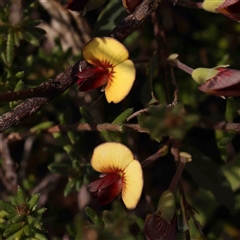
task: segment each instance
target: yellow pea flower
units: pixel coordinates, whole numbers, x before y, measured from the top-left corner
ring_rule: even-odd
[[[141,165],[138,160],[135,160],[132,153],[125,145],[119,143],[111,142],[107,142],[109,143],[104,143],[96,147],[94,150],[91,162],[92,167],[97,171],[102,173],[99,179],[93,182],[88,185],[88,189],[97,199],[98,203],[102,205],[107,204],[110,202],[122,192],[122,199],[125,205],[128,209],[132,209],[136,207],[141,195],[143,186],[143,177]]]
[[[115,39],[110,37],[98,37],[93,39],[88,43],[87,43],[82,52],[84,59],[93,66],[81,72],[76,75],[78,78],[77,82],[79,91],[85,92],[97,88],[101,86],[105,86],[105,93],[108,103],[118,103],[124,99],[127,96],[131,89],[135,79],[136,71],[134,65],[132,61],[128,59],[129,55],[128,51],[124,45]]]

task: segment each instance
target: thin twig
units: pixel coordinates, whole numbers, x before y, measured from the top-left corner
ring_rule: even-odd
[[[15,193],[17,189],[18,181],[18,179],[16,171],[16,165],[13,160],[10,153],[9,147],[3,134],[0,134],[0,141],[2,144],[2,154],[3,162],[2,169],[0,169],[0,176],[4,185],[8,192],[13,193]]]
[[[94,126],[92,126],[86,123],[82,123],[84,124],[74,125],[60,125],[54,126],[48,129],[47,132],[51,133],[58,132],[66,132],[70,130],[85,131],[100,131],[100,132],[104,130],[119,132],[123,132],[124,128],[142,133],[147,133],[149,132],[147,129],[143,128],[138,124],[122,124],[122,125],[107,123],[102,124],[98,124]]]
[[[148,110],[146,107],[145,109],[141,109],[135,112],[126,119],[126,121],[128,121],[135,117],[136,117],[142,113],[144,113],[148,112]]]
[[[181,177],[182,171],[184,170],[186,162],[186,158],[184,158],[180,157],[180,159],[179,163],[177,167],[177,171],[176,171],[174,176],[169,186],[168,190],[172,192],[174,191]]]
[[[166,145],[165,145],[161,148],[155,153],[147,158],[141,162],[142,169],[143,168],[144,168],[149,165],[149,164],[153,162],[159,158],[165,156],[168,150],[168,146]]]
[[[168,63],[172,66],[176,67],[184,71],[185,72],[190,74],[191,75],[194,69],[193,69],[185,64],[184,64],[178,60],[174,60],[176,61],[168,61]]]

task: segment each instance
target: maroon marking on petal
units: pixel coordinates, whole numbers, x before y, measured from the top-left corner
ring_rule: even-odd
[[[77,77],[82,79],[86,79],[93,76],[96,76],[104,74],[108,72],[108,70],[102,67],[98,66],[92,66],[88,68],[87,69],[82,71],[83,72],[78,72],[76,75]]]
[[[216,69],[220,72],[216,74],[216,76],[210,79],[205,83],[198,87],[202,91],[208,92],[211,91],[219,90],[240,84],[240,71],[238,70],[223,68],[218,68]]]
[[[67,4],[66,8],[71,10],[74,11],[83,11],[85,6],[89,0],[69,0]]]
[[[114,173],[110,173],[112,174],[108,174],[102,178],[97,180],[93,182],[88,185],[88,190],[91,192],[93,192],[93,196],[97,198],[98,204],[103,205],[107,204],[112,201],[115,197],[119,195],[122,190],[122,181],[121,177],[118,174]]]
[[[114,182],[119,180],[120,179],[122,178],[117,174],[115,173],[111,173],[93,182],[88,185],[88,190],[91,192],[95,192],[106,188]]]
[[[78,87],[79,85],[78,90],[81,91],[86,92],[104,85],[107,83],[109,74],[108,75],[108,70],[98,66],[96,67],[91,67],[75,75],[79,78],[77,81]]]

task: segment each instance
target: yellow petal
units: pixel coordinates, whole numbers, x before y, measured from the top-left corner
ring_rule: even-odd
[[[128,59],[129,56],[128,51],[124,45],[115,39],[113,38],[107,37],[103,37],[99,38],[100,37],[92,39],[89,43],[87,43],[82,52],[83,56],[87,62],[93,65],[97,66],[108,67],[115,66],[124,61]]]
[[[110,74],[107,85],[105,89],[105,92],[106,98],[109,103],[113,102],[114,103],[118,103],[124,99],[127,96],[131,89],[135,79],[136,71],[133,63],[131,60],[127,60],[114,67],[113,72],[114,73],[110,73]]]
[[[95,148],[93,154],[91,161],[91,164],[94,169],[99,172],[104,173],[117,173],[121,174],[128,165],[134,160],[132,152],[124,145],[119,143],[112,142],[108,142],[100,145]]]
[[[143,184],[143,177],[141,164],[137,160],[133,160],[128,166],[125,170],[124,172],[123,179],[122,199],[125,205],[128,209],[132,209],[135,208],[140,198],[142,192]]]
[[[202,5],[202,6],[204,10],[212,12],[217,13],[216,8],[217,8],[224,3],[225,0],[205,0]]]

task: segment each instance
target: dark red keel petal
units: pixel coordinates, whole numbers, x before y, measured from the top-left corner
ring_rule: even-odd
[[[93,182],[88,185],[88,188],[91,193],[92,191],[95,198],[96,196],[98,203],[98,204],[103,205],[107,204],[112,201],[115,197],[119,195],[122,190],[122,180],[120,176],[117,174],[113,173],[105,176],[104,177]]]
[[[120,178],[118,181],[116,181],[108,187],[107,188],[102,190],[98,192],[97,199],[98,204],[103,205],[108,204],[110,202],[121,193],[122,189],[122,182]]]
[[[77,81],[78,87],[79,85],[78,90],[81,91],[86,92],[102,86],[106,84],[108,80],[108,70],[101,67],[92,67],[80,72],[76,75],[79,79]]]
[[[111,173],[93,182],[88,185],[88,190],[91,192],[95,192],[106,188],[112,184],[112,183],[121,179],[121,178],[118,174],[112,173]]]
[[[218,72],[219,71],[215,76],[210,79],[205,83],[201,85],[209,89],[214,90],[222,89],[228,87],[235,85],[240,83],[240,71],[238,70],[223,68],[217,68]]]
[[[203,85],[201,85],[197,88],[200,90],[211,95],[220,96],[231,97],[229,96],[236,97],[240,96],[240,84],[236,84],[238,85],[235,85],[228,87],[225,88],[212,90],[207,88]]]
[[[200,90],[209,94],[219,96],[240,96],[240,71],[238,70],[219,67],[220,68],[216,68],[219,72],[212,78],[207,81],[207,82],[203,84],[198,87],[199,89]]]

